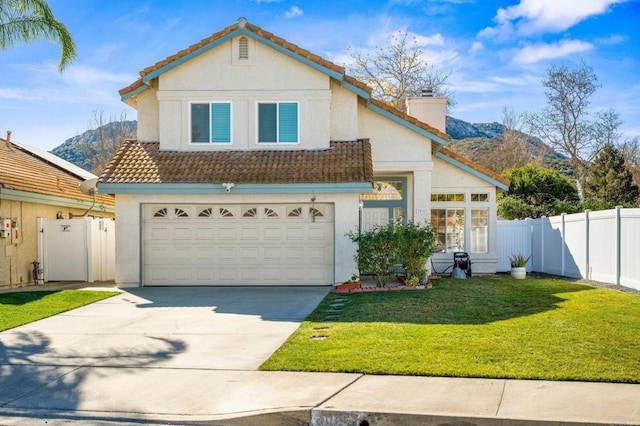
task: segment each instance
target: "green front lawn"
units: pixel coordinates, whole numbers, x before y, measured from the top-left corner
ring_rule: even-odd
[[[625,382],[640,383],[640,296],[587,286],[554,279],[474,279],[468,280],[439,279],[431,290],[395,291],[373,293],[329,294],[318,307],[278,351],[261,366],[261,370],[348,372],[380,374]]]
[[[119,294],[118,292],[108,291],[65,290],[61,291],[45,291],[21,292],[0,294],[0,331],[6,330],[76,308]]]

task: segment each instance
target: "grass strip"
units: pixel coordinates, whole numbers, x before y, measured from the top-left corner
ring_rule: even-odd
[[[108,291],[68,290],[60,291],[45,291],[23,292],[8,293],[0,294],[0,331],[10,329],[86,305],[119,294],[118,292]]]

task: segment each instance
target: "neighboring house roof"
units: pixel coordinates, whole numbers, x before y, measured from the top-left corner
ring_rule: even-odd
[[[78,186],[89,176],[96,177],[88,172],[80,172],[77,167],[51,154],[44,155],[41,150],[21,144],[11,143],[0,137],[0,190],[10,190],[82,201],[92,202],[94,197],[81,193]],[[112,195],[99,195],[95,198],[97,203],[112,206],[116,204]]]
[[[101,176],[100,183],[113,184],[220,184],[224,182],[232,182],[236,184],[333,184],[373,182],[373,169],[370,142],[366,140],[331,142],[329,149],[309,150],[275,150],[187,152],[159,150],[159,143],[130,140],[123,143]]]
[[[318,70],[341,82],[343,86],[368,101],[368,107],[373,110],[396,119],[397,122],[419,132],[425,136],[440,144],[444,145],[448,139],[448,135],[429,125],[419,121],[390,106],[371,98],[372,89],[364,83],[346,74],[345,68],[324,59],[257,26],[249,23],[236,23],[160,61],[140,71],[140,78],[135,82],[119,91],[122,100],[126,100],[147,89],[147,83],[167,71],[205,52],[238,35],[243,34],[265,44]]]
[[[51,153],[38,148],[14,142],[13,144],[24,150],[29,152],[75,175],[84,180],[92,179],[98,177],[90,172],[75,165]]]

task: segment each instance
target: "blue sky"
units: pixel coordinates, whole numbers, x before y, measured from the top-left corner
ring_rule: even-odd
[[[544,106],[544,91],[540,82],[550,64],[574,65],[582,59],[594,68],[601,86],[592,99],[593,111],[613,108],[621,114],[623,139],[640,135],[640,0],[321,0],[50,0],[49,4],[55,14],[69,29],[77,45],[78,58],[63,74],[58,73],[59,47],[44,42],[14,47],[0,52],[0,135],[4,138],[6,130],[13,130],[12,140],[49,150],[92,126],[94,111],[102,111],[105,118],[125,113],[128,119],[135,119],[137,113],[119,100],[118,90],[137,80],[139,71],[235,22],[241,15],[253,23],[340,65],[349,62],[348,46],[361,51],[373,50],[399,29],[415,35],[422,44],[430,63],[450,73],[448,84],[458,103],[450,115],[471,122],[501,121],[503,108],[508,107],[517,113],[538,110]]]

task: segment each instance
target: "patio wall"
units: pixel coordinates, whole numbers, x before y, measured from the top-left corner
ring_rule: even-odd
[[[508,272],[510,268],[508,258],[510,254],[521,253],[526,256],[532,255],[527,267],[528,271],[540,272],[570,277],[587,279],[640,289],[640,263],[637,258],[640,251],[640,209],[618,209],[592,212],[587,211],[583,213],[517,221],[498,221],[498,272]]]

